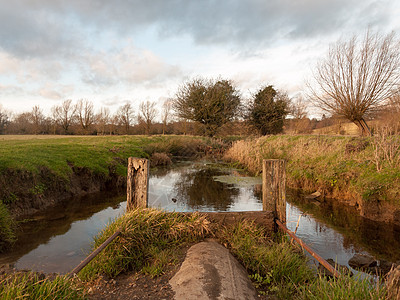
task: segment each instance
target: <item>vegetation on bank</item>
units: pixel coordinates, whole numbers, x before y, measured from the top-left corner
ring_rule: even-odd
[[[329,196],[348,200],[357,199],[364,201],[385,201],[398,206],[400,205],[400,168],[399,152],[400,138],[396,136],[389,137],[376,134],[375,138],[360,138],[337,136],[290,136],[286,135],[261,137],[257,139],[249,139],[235,142],[231,148],[226,152],[225,157],[231,161],[240,163],[253,173],[258,174],[262,173],[262,159],[285,159],[287,163],[287,181],[289,186],[311,192],[318,190]],[[388,154],[392,159],[388,159]]]
[[[226,227],[208,221],[204,215],[200,214],[187,215],[179,213],[168,213],[154,209],[137,209],[118,218],[98,235],[93,246],[94,249],[119,228],[123,233],[90,263],[78,276],[83,280],[93,280],[102,274],[112,278],[121,273],[132,271],[157,276],[163,274],[168,266],[177,263],[179,255],[184,254],[184,247],[208,237],[217,238],[221,244],[225,245],[240,262],[244,265],[257,288],[268,294],[273,294],[282,299],[382,299],[387,291],[383,286],[374,286],[367,280],[360,281],[344,276],[336,280],[330,280],[325,277],[316,276],[309,267],[305,258],[299,248],[295,248],[284,236],[267,237],[265,229],[251,222],[244,220],[232,226]]]
[[[211,222],[202,214],[169,213],[154,209],[136,209],[118,218],[95,237],[93,247],[94,249],[118,229],[123,232],[78,274],[81,280],[90,282],[104,275],[110,278],[114,278],[122,273],[132,272],[149,275],[155,277],[162,275],[172,265],[176,265],[188,246],[209,237],[215,238],[229,249],[234,256],[243,264],[260,293],[275,295],[280,299],[384,299],[386,292],[385,285],[376,285],[367,280],[359,280],[345,276],[335,279],[317,276],[309,267],[300,249],[295,247],[287,238],[278,235],[267,237],[265,229],[251,222],[244,220],[228,227]],[[15,297],[35,299],[83,299],[85,295],[81,282],[64,276],[59,276],[52,280],[38,278],[36,274],[29,273],[25,275],[4,275],[0,285],[1,299],[15,299]]]
[[[83,288],[79,287],[77,283],[72,279],[71,279],[66,276],[57,276],[52,279],[44,278],[35,273],[29,272],[25,273],[20,273],[5,275],[7,274],[0,275],[0,299],[3,300],[26,299],[72,299],[77,300],[82,299],[86,299]]]
[[[197,157],[215,151],[219,153],[224,146],[223,142],[201,137],[175,136],[80,136],[2,136],[0,146],[0,252],[14,240],[13,220],[9,215],[21,207],[25,208],[30,206],[45,207],[48,199],[52,200],[77,194],[82,190],[91,191],[91,185],[97,185],[97,189],[104,188],[115,188],[116,182],[123,185],[126,174],[128,156],[150,158],[151,165],[157,164],[161,165],[170,163],[172,158]]]

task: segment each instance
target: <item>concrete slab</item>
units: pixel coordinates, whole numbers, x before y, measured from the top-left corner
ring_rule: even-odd
[[[174,300],[187,300],[194,299],[198,300],[207,299],[217,300],[240,299],[257,299],[257,294],[250,280],[246,271],[235,258],[231,255],[227,249],[213,240],[209,240],[199,243],[193,246],[188,250],[187,255],[180,269],[169,282],[175,294]]]

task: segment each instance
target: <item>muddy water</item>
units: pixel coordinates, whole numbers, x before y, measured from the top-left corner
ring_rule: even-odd
[[[115,197],[115,192],[111,194],[100,194],[69,201],[35,216],[31,220],[20,224],[20,232],[18,242],[11,251],[0,255],[0,263],[13,263],[17,269],[31,269],[39,271],[65,273],[71,270],[88,254],[92,239],[108,222],[124,212],[126,204],[124,195]],[[288,201],[287,212],[289,229],[294,230],[299,220],[297,234],[324,258],[332,258],[341,264],[347,265],[348,260],[356,253],[370,253],[378,259],[384,259],[394,261],[400,260],[400,229],[390,226],[369,221],[357,216],[356,212],[328,202],[306,201],[303,196],[288,190]],[[253,211],[262,210],[260,178],[248,178],[234,170],[201,162],[199,163],[182,163],[171,169],[151,171],[149,194],[149,206],[161,208],[170,211]]]

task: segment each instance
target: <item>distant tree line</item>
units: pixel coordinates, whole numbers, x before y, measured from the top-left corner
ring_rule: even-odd
[[[13,114],[0,106],[0,134],[61,134],[100,135],[125,134],[196,134],[209,136],[235,134],[250,134],[254,133],[267,134],[275,134],[283,131],[285,119],[290,110],[291,102],[287,94],[276,90],[271,86],[262,87],[251,98],[244,101],[238,89],[232,81],[224,79],[215,79],[195,78],[182,84],[174,97],[166,100],[160,105],[151,101],[145,101],[136,107],[129,101],[119,107],[113,115],[109,108],[101,107],[96,111],[93,102],[83,99],[77,101],[65,100],[51,108],[51,115],[45,115],[39,105],[35,105],[30,111],[17,114]]]
[[[113,115],[109,108],[103,107],[96,110],[92,101],[83,99],[76,101],[66,100],[51,108],[51,115],[46,116],[38,104],[29,111],[14,115],[0,104],[0,134],[82,134],[101,135],[124,134],[186,134],[211,136],[220,135],[278,134],[284,132],[292,134],[308,134],[319,128],[339,124],[337,134],[341,134],[341,125],[345,120],[355,123],[358,127],[361,135],[371,135],[373,131],[368,123],[387,127],[391,133],[400,133],[400,43],[393,33],[386,35],[373,34],[368,31],[362,41],[354,37],[346,42],[339,42],[331,46],[327,58],[320,61],[315,70],[312,81],[308,85],[308,98],[306,102],[301,95],[291,99],[285,91],[278,90],[271,85],[262,86],[245,99],[233,81],[221,78],[194,78],[182,83],[174,96],[161,103],[145,101],[136,107],[129,101],[121,105]],[[307,118],[307,103],[314,103],[316,107],[324,110],[328,113],[319,120]]]

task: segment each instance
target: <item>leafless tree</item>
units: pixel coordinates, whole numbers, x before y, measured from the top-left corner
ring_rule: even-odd
[[[171,113],[173,103],[173,99],[172,99],[169,98],[164,101],[162,109],[162,116],[161,114],[163,125],[163,136],[165,133],[166,129]]]
[[[305,101],[301,95],[297,97],[292,99],[291,100],[289,104],[289,115],[293,117],[294,119],[299,120],[303,119],[307,117],[307,106]]]
[[[31,112],[30,115],[30,119],[32,123],[33,127],[33,132],[34,134],[38,134],[40,131],[41,126],[45,118],[45,117],[42,111],[38,105],[37,105],[33,107]]]
[[[1,104],[0,105],[0,134],[3,134],[6,128],[9,123],[10,114],[6,109],[5,110]]]
[[[95,118],[98,126],[99,127],[98,130],[99,131],[104,135],[106,131],[106,127],[108,123],[109,123],[111,118],[110,113],[110,109],[105,107],[101,107],[100,111],[96,116]]]
[[[119,120],[120,124],[121,124],[124,126],[126,135],[127,134],[129,134],[130,128],[131,124],[132,126],[134,116],[134,112],[132,107],[130,103],[126,103],[126,104],[120,107],[117,112],[117,116]]]
[[[400,72],[400,44],[394,33],[384,35],[367,32],[361,41],[355,36],[346,42],[340,41],[330,47],[328,56],[318,64],[313,75],[313,81],[308,83],[311,100],[319,107],[329,112],[343,116],[357,125],[362,135],[372,135],[365,120],[365,116],[372,112],[384,102],[392,94],[394,86],[399,84]]]
[[[83,130],[87,131],[89,127],[93,124],[94,120],[94,109],[93,104],[91,101],[80,99],[77,103],[75,107],[77,117],[80,125]]]
[[[61,126],[64,130],[65,133],[67,133],[69,128],[71,125],[75,114],[76,108],[72,103],[72,100],[64,100],[61,105],[52,107],[52,111],[53,117],[55,122]]]
[[[144,122],[146,126],[146,134],[148,135],[150,134],[151,126],[154,120],[157,115],[157,109],[155,108],[156,104],[155,102],[150,102],[148,99],[146,102],[142,102],[139,107],[139,118],[141,118]]]

